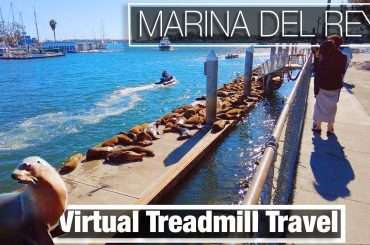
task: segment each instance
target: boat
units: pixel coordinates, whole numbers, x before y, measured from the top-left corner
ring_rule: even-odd
[[[232,59],[239,58],[239,54],[234,54],[230,53],[226,55],[225,58],[226,59]]]
[[[160,41],[159,46],[159,50],[162,51],[171,51],[172,49],[170,40],[166,37],[163,37]]]
[[[31,59],[48,58],[64,56],[64,52],[62,52],[58,50],[52,50],[54,51],[49,50],[35,49],[29,50],[22,48],[10,48],[5,51],[1,57],[0,55],[0,59],[7,60],[16,60]]]
[[[159,85],[167,86],[175,84],[177,81],[175,77],[168,72],[169,71],[164,70],[161,75],[161,77],[159,81],[154,83],[154,84]]]
[[[160,81],[154,83],[157,85],[159,85],[168,86],[176,84],[177,82],[176,78],[173,76],[170,80],[164,81]]]

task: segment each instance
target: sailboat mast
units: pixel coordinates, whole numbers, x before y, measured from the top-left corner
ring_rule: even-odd
[[[34,19],[36,31],[37,37],[37,41],[40,42],[39,33],[37,19],[36,11],[34,8]]]

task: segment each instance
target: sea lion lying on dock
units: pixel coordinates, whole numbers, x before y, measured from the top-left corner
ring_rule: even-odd
[[[130,151],[137,152],[135,153],[141,154],[147,157],[154,157],[155,155],[153,151],[149,149],[143,147],[137,146],[129,146],[127,147],[121,147],[116,150],[121,151]]]
[[[216,133],[224,129],[227,123],[227,121],[225,120],[218,120],[213,123],[211,132],[214,133]]]
[[[137,125],[129,130],[129,132],[134,134],[137,135],[143,132],[144,132],[145,129],[149,127],[149,124],[148,123],[144,123],[144,124]]]
[[[109,146],[106,147],[97,147],[91,148],[87,151],[86,156],[86,161],[98,160],[102,159],[106,159],[107,155],[112,152],[114,148]]]
[[[160,136],[161,133],[158,127],[159,127],[159,122],[154,122],[156,123],[151,123],[148,128],[146,128],[145,132],[149,134],[152,138],[154,140],[162,138]]]
[[[181,140],[182,140],[190,138],[192,136],[189,130],[185,128],[179,127],[177,128],[177,132],[181,135],[176,139]]]
[[[119,143],[118,136],[117,138],[116,136],[112,138],[103,142],[101,145],[102,147],[111,146],[117,145]]]
[[[86,161],[98,160],[107,159],[110,154],[114,152],[121,152],[130,151],[143,155],[143,156],[152,157],[154,156],[154,152],[150,150],[143,147],[137,146],[127,146],[117,145],[119,146],[111,147],[95,147],[88,150],[86,156]]]
[[[72,172],[85,158],[82,153],[78,153],[73,155],[71,155],[65,162],[64,160],[64,164],[62,167],[59,171],[59,173],[63,175]]]
[[[118,143],[122,145],[129,145],[133,144],[134,141],[129,136],[124,133],[121,133],[116,136],[118,140]]]
[[[113,152],[108,154],[107,159],[106,159],[109,163],[113,163],[117,164],[131,162],[142,161],[144,155],[142,154],[137,153],[133,151],[115,151]]]
[[[25,185],[20,191],[2,194],[0,196],[0,244],[40,244],[45,245],[54,244],[50,235],[50,230],[57,224],[60,217],[64,212],[67,204],[67,189],[63,180],[56,170],[48,163],[39,157],[33,156],[25,159],[17,167],[12,174],[12,178]]]

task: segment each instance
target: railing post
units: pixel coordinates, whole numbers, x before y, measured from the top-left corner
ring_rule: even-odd
[[[282,59],[282,50],[283,52],[282,46],[280,46],[278,47],[277,56],[277,60],[278,60],[277,64],[277,68],[280,68],[281,67]]]
[[[288,63],[289,55],[289,46],[287,46],[284,51],[284,66]]]
[[[244,77],[244,96],[246,97],[250,95],[251,85],[252,72],[253,64],[253,54],[254,50],[252,46],[248,48],[246,48],[245,55]]]
[[[216,118],[217,106],[217,91],[218,69],[218,58],[214,50],[211,50],[207,57],[206,61],[204,64],[204,74],[206,75],[207,79],[207,85],[206,106],[206,120],[207,124],[213,124]]]
[[[275,65],[276,61],[275,63],[276,57],[276,47],[271,47],[270,52],[270,58],[271,70],[275,70]]]

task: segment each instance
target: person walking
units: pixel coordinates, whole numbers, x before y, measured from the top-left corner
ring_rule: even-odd
[[[318,88],[318,91],[315,102],[313,120],[314,118],[313,131],[316,133],[321,133],[321,126],[322,122],[328,123],[327,130],[327,135],[329,136],[334,134],[334,123],[337,110],[337,103],[339,99],[340,92],[343,85],[343,78],[346,68],[347,58],[336,46],[332,40],[325,40],[320,46],[320,55],[317,67],[316,66],[317,79],[316,83]]]
[[[346,71],[349,66],[353,57],[352,50],[348,47],[341,47],[341,46],[343,43],[343,38],[340,36],[335,34],[330,36],[329,35],[328,40],[329,40],[333,41],[337,48],[338,49],[345,55],[346,55],[347,60],[346,65]]]

